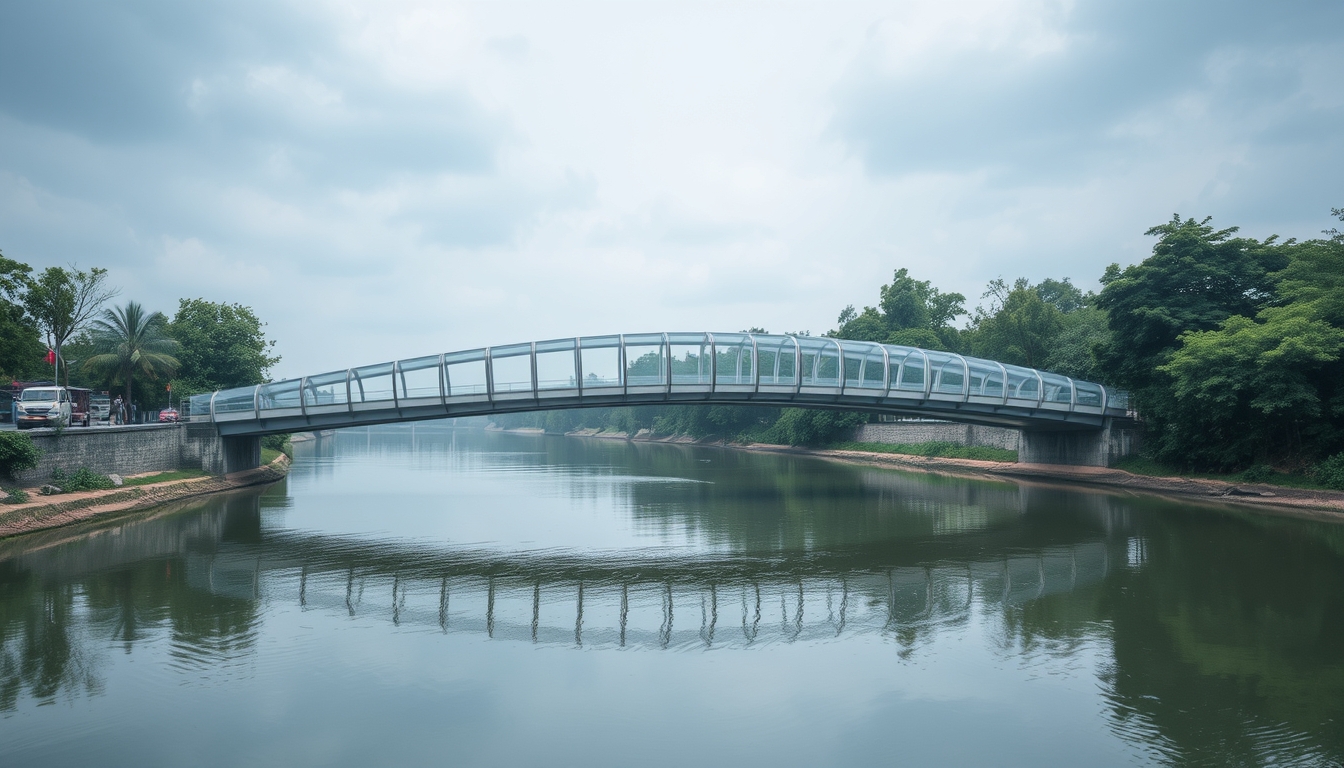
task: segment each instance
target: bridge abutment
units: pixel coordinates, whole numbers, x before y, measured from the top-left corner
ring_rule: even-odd
[[[1047,431],[1043,430],[1022,430],[1018,448],[1018,463],[1108,467],[1125,457],[1137,453],[1139,448],[1139,434],[1137,428],[1131,425],[1116,424],[1114,419],[1106,419],[1103,427],[1098,430]]]
[[[21,485],[33,486],[48,482],[54,469],[60,468],[70,473],[82,467],[103,474],[130,475],[145,472],[198,468],[216,476],[260,467],[260,438],[256,436],[221,436],[214,424],[205,423],[187,423],[78,428],[69,428],[60,432],[49,430],[35,430],[29,435],[42,454],[37,467],[15,473],[14,481]]]

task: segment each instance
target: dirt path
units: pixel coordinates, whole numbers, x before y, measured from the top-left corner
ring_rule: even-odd
[[[144,509],[186,498],[234,490],[250,486],[271,483],[284,477],[289,472],[289,461],[283,454],[270,464],[254,469],[223,476],[199,477],[104,490],[45,496],[38,496],[35,489],[29,489],[33,500],[21,505],[0,505],[0,539]]]

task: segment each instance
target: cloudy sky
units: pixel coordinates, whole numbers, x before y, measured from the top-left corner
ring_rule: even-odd
[[[585,334],[655,330],[828,330],[845,304],[871,304],[896,267],[977,301],[988,279],[1066,277],[1091,288],[1107,263],[1140,261],[1152,248],[1143,231],[1177,213],[1240,226],[1245,234],[1311,237],[1333,224],[1328,209],[1344,205],[1344,4],[1337,2],[1017,2],[989,0],[863,3],[598,3],[30,2],[0,2],[0,252],[33,265],[105,265],[127,298],[171,314],[182,296],[245,303],[262,316],[284,359],[273,374],[287,376],[474,346]]]

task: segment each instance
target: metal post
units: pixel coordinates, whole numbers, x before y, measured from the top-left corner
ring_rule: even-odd
[[[582,399],[583,389],[583,371],[581,351],[581,337],[575,337],[574,342],[575,366],[575,378],[578,396]]]
[[[494,399],[494,385],[493,378],[492,355],[490,346],[484,349],[484,357],[486,377],[487,398],[493,405]]]

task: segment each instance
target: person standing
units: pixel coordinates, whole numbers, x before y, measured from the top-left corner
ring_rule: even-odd
[[[117,395],[111,405],[110,412],[111,423],[119,425],[124,423],[124,415],[123,402],[121,396]]]

